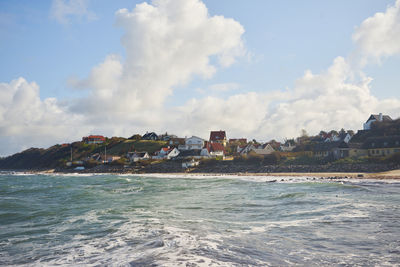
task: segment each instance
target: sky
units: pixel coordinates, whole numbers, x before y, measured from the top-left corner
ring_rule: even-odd
[[[277,140],[299,136],[303,128],[310,134],[316,134],[321,130],[360,129],[370,114],[384,113],[395,119],[400,117],[400,0],[306,1],[224,0],[114,0],[68,0],[12,1],[2,0],[0,7],[0,156],[9,155],[31,147],[48,147],[54,144],[76,141],[90,134],[129,137],[136,133],[143,134],[147,131],[166,132],[184,137],[194,135],[207,139],[211,130],[226,130],[229,138],[254,138],[260,141]]]

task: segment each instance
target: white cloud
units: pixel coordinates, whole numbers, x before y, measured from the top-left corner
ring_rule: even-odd
[[[82,123],[83,119],[81,116],[71,114],[53,98],[49,98],[41,100],[39,96],[39,86],[33,82],[29,83],[23,78],[19,78],[8,83],[0,83],[0,137],[1,154],[9,154],[31,146],[49,146],[57,142],[64,142],[73,138],[77,138],[79,133],[85,132],[88,130]]]
[[[209,87],[210,90],[218,92],[226,92],[236,90],[240,88],[240,85],[237,83],[220,83],[218,84],[214,84],[210,86]]]
[[[145,3],[139,4],[131,11],[124,9],[119,10],[116,14],[118,26],[124,29],[125,33],[122,39],[122,44],[126,50],[126,58],[124,62],[115,56],[110,56],[102,63],[93,69],[89,77],[76,85],[89,88],[89,97],[79,102],[74,106],[74,110],[88,114],[101,114],[104,121],[104,113],[125,113],[125,119],[129,121],[135,121],[143,119],[143,124],[158,121],[136,114],[153,114],[153,118],[163,114],[162,108],[166,98],[172,94],[175,87],[185,85],[195,76],[206,78],[212,77],[219,67],[226,67],[233,63],[238,56],[245,53],[242,40],[243,28],[238,22],[219,16],[210,16],[204,3],[198,0],[155,0],[151,4]],[[218,63],[213,63],[214,57]]]
[[[88,20],[92,20],[96,19],[96,15],[91,11],[88,10],[89,0],[53,0],[52,5],[50,11],[50,17],[62,24],[66,24],[70,23],[72,17],[77,17],[80,19],[84,18]]]
[[[393,6],[389,6],[384,13],[379,12],[363,21],[361,25],[356,30],[353,35],[353,39],[356,44],[358,49],[362,56],[364,65],[370,60],[378,62],[383,58],[400,54],[400,0],[397,0]]]
[[[347,61],[341,57],[337,57],[327,71],[320,74],[314,74],[310,71],[306,71],[305,75],[296,82],[295,86],[292,90],[267,93],[251,93],[234,95],[225,100],[221,98],[211,97],[191,100],[179,109],[174,120],[179,121],[179,129],[185,129],[185,134],[201,133],[205,137],[209,130],[227,129],[230,137],[253,137],[259,140],[279,139],[299,136],[301,129],[305,129],[312,134],[316,134],[321,130],[339,129],[343,127],[347,129],[361,129],[363,123],[371,113],[377,113],[381,112],[392,115],[396,119],[400,114],[400,99],[389,99],[379,100],[370,93],[370,78],[362,75],[355,79],[356,74],[352,71]]]

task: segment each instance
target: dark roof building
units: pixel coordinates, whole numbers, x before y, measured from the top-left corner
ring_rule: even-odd
[[[159,138],[157,134],[153,132],[146,132],[146,134],[142,136],[142,140],[159,140]]]
[[[376,137],[367,138],[367,139],[364,143],[363,148],[365,149],[369,149],[388,148],[400,148],[400,136],[396,135],[396,136]]]
[[[105,137],[100,135],[89,135],[91,136],[84,137],[83,136],[82,141],[88,144],[100,144],[106,141]]]

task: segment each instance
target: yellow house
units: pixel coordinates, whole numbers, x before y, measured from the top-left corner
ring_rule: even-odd
[[[367,152],[368,156],[373,156],[378,157],[389,156],[393,154],[398,153],[400,152],[400,136],[385,136],[387,137],[382,137],[368,138],[364,144],[364,148],[369,152]]]

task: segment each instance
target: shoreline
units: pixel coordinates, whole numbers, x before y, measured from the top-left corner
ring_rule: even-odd
[[[43,170],[38,171],[32,170],[0,170],[6,172],[13,172],[29,174],[80,174],[91,175],[89,174],[98,175],[136,175],[134,176],[143,175],[163,175],[186,176],[234,176],[243,176],[274,177],[310,177],[314,178],[337,179],[363,179],[388,180],[386,179],[395,180],[400,180],[400,169],[383,172],[370,173],[360,172],[312,172],[279,172],[255,173],[249,172],[227,173],[223,173],[197,172],[199,173],[191,172],[156,172],[140,173],[118,172],[94,172],[92,173],[75,171],[67,172],[59,172],[53,169]]]

